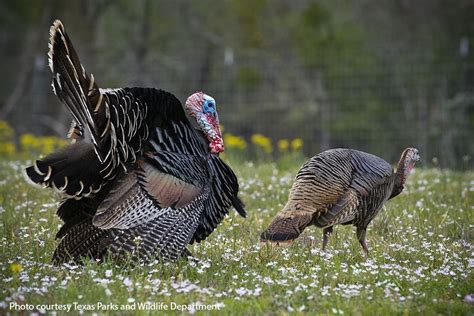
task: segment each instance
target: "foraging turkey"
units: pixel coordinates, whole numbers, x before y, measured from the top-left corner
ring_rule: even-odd
[[[107,256],[120,260],[126,258],[146,262],[156,256],[165,260],[174,260],[187,253],[186,245],[199,242],[207,238],[233,206],[242,217],[246,216],[243,203],[238,197],[239,186],[235,174],[217,155],[224,150],[214,98],[200,92],[191,95],[183,106],[177,98],[165,91],[149,88],[100,89],[93,75],[86,73],[61,22],[56,20],[50,30],[49,65],[53,74],[53,91],[67,107],[73,116],[73,122],[68,136],[72,139],[72,144],[37,161],[26,169],[27,176],[33,183],[54,189],[65,196],[56,213],[64,222],[56,237],[61,240],[53,255],[53,262],[57,264],[69,261],[79,262],[84,256],[102,261]]]
[[[402,154],[395,173],[390,164],[375,155],[351,149],[332,149],[320,153],[304,164],[298,172],[289,195],[289,200],[283,209],[273,220],[267,229],[260,235],[261,242],[269,242],[275,244],[281,244],[290,243],[300,235],[304,229],[310,225],[314,225],[323,229],[323,249],[325,249],[334,225],[340,224],[344,225],[353,224],[356,228],[357,237],[364,250],[368,255],[368,249],[365,239],[367,226],[378,213],[385,202],[401,193],[408,175],[420,157],[416,148],[406,148]]]

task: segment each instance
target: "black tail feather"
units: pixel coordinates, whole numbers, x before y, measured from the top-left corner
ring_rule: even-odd
[[[84,142],[77,142],[61,149],[45,157],[44,159],[35,161],[32,166],[26,168],[26,176],[34,183],[46,187],[51,187],[70,196],[88,196],[93,194],[100,190],[103,180],[100,175],[101,166],[96,156],[91,144]]]
[[[101,135],[100,130],[104,121],[105,111],[101,105],[104,101],[93,76],[89,76],[80,62],[77,54],[68,36],[65,32],[64,27],[60,21],[56,20],[50,30],[50,39],[49,64],[53,74],[53,90],[58,97],[68,108],[74,117],[74,120],[87,131],[86,135],[94,145],[100,161],[103,161],[103,153],[101,147]]]

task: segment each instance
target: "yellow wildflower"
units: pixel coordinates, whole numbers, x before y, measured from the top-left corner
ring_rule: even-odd
[[[16,150],[15,145],[14,143],[10,142],[3,142],[5,143],[0,142],[0,155],[10,155],[14,154]]]
[[[13,128],[5,121],[1,121],[0,119],[0,141],[4,141],[3,142],[7,141],[11,141],[14,133]]]
[[[22,136],[21,134],[20,141],[21,147],[23,151],[28,151],[35,147],[37,142],[37,141],[35,136],[31,134],[23,134]]]
[[[43,137],[39,138],[39,144],[41,144],[41,153],[46,154],[48,154],[52,152],[55,148],[57,143],[56,141],[56,137],[50,136],[46,136],[48,137]]]
[[[280,139],[278,142],[278,147],[281,152],[286,152],[288,150],[289,146],[290,145],[288,140],[286,139]]]
[[[34,135],[30,134],[23,134],[20,138],[20,142],[22,151],[27,152],[33,152],[43,154],[48,154],[61,147],[65,146],[68,142],[62,139],[55,136],[40,136],[38,137]]]
[[[291,147],[293,151],[297,151],[301,149],[303,146],[303,140],[300,138],[296,138],[291,141]]]
[[[264,152],[269,153],[271,153],[273,150],[272,143],[271,145],[271,140],[267,137],[263,135],[259,134],[255,134],[251,136],[251,139],[252,143],[262,148]]]
[[[247,146],[247,144],[245,140],[241,137],[229,133],[225,133],[227,134],[224,134],[224,143],[226,147],[232,148],[236,148],[242,150],[246,148]]]
[[[18,272],[22,271],[22,267],[23,268],[21,264],[17,263],[14,263],[10,264],[10,270],[14,273],[20,273]]]

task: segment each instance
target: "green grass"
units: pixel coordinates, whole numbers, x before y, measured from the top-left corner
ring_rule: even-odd
[[[42,190],[25,183],[21,172],[25,162],[0,161],[1,274],[0,313],[9,312],[11,302],[33,306],[48,304],[80,304],[84,307],[93,307],[98,314],[114,313],[98,309],[100,304],[120,309],[122,304],[153,302],[169,307],[167,314],[174,314],[171,303],[182,304],[203,303],[221,306],[219,311],[198,311],[197,314],[269,314],[310,313],[355,315],[416,314],[474,314],[474,307],[464,301],[465,295],[474,293],[472,232],[474,225],[474,172],[457,172],[435,169],[417,169],[410,177],[405,191],[389,203],[369,227],[368,238],[371,255],[365,258],[355,237],[354,227],[337,225],[325,253],[320,250],[322,230],[312,227],[305,230],[303,238],[289,248],[275,249],[258,245],[258,236],[284,204],[294,176],[303,161],[299,158],[282,160],[276,163],[231,163],[241,182],[241,197],[246,203],[249,215],[246,220],[232,212],[206,242],[188,247],[200,262],[181,261],[171,264],[156,264],[134,267],[117,267],[110,263],[100,265],[90,262],[84,266],[69,266],[53,267],[49,262],[57,242],[53,238],[61,222],[55,215],[58,197],[48,190]],[[142,310],[129,313],[151,314],[156,311]]]

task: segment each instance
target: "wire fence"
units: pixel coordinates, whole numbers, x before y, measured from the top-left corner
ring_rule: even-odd
[[[221,122],[227,131],[249,140],[253,134],[260,133],[269,137],[275,142],[281,139],[303,138],[305,155],[310,156],[328,148],[347,147],[368,151],[395,162],[404,148],[410,146],[417,146],[426,162],[446,167],[467,169],[473,167],[474,141],[474,64],[454,54],[452,59],[434,60],[429,54],[404,52],[399,65],[385,64],[383,54],[378,62],[368,61],[363,50],[345,52],[337,56],[323,56],[316,64],[308,65],[295,62],[291,55],[287,60],[271,56],[236,56],[225,47],[216,51],[208,60],[194,51],[188,57],[196,59],[195,64],[182,57],[161,56],[138,60],[132,56],[110,57],[103,51],[95,51],[83,60],[87,70],[92,71],[102,87],[151,86],[168,90],[184,101],[188,95],[197,90],[202,90],[217,98]],[[64,133],[70,118],[51,92],[49,74],[44,56],[38,56],[24,92],[7,118],[19,133],[52,134]],[[0,100],[7,100],[12,90],[3,90]]]

